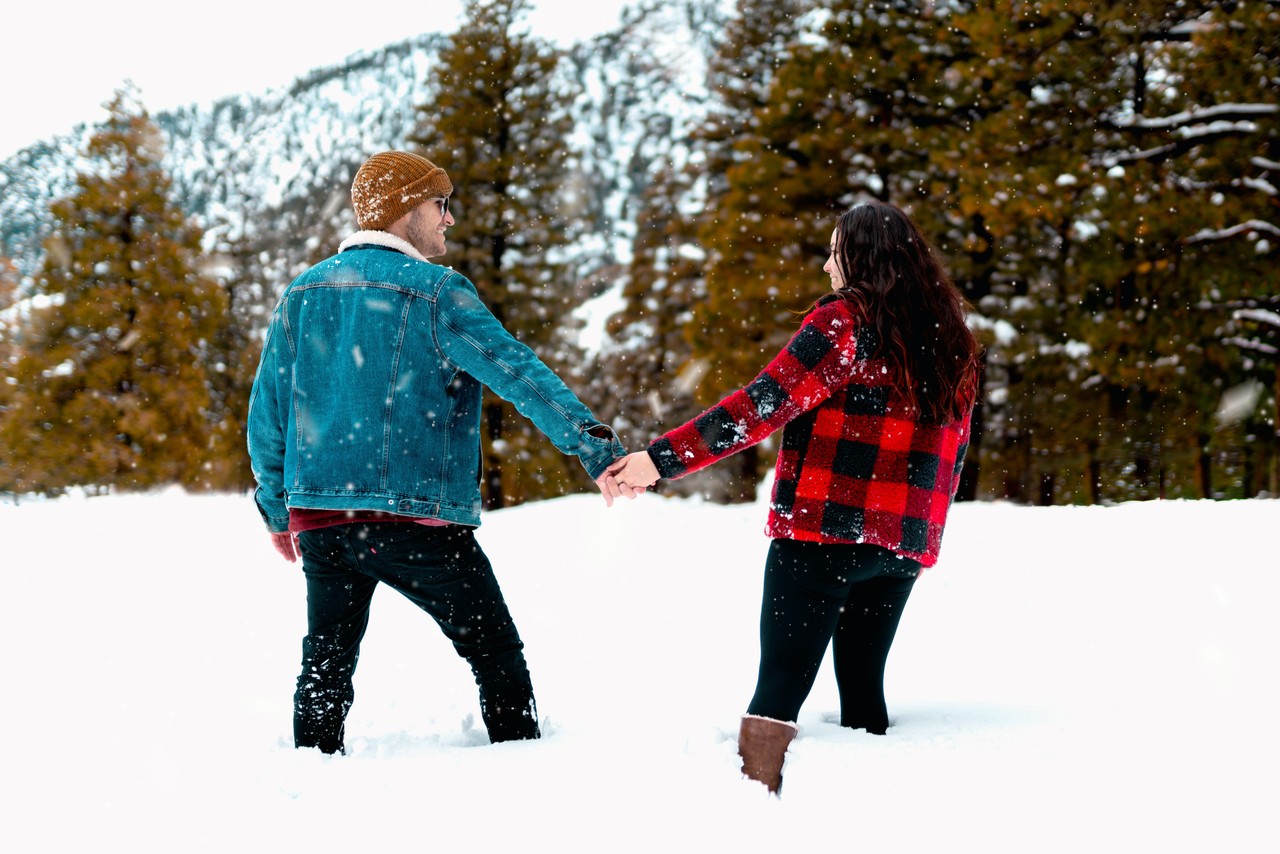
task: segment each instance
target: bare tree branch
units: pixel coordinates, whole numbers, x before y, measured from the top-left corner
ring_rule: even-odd
[[[1274,237],[1280,238],[1280,227],[1268,222],[1260,220],[1250,220],[1243,223],[1223,229],[1206,229],[1187,237],[1181,238],[1180,242],[1185,245],[1201,243],[1225,241],[1241,235],[1256,232],[1266,233]]]

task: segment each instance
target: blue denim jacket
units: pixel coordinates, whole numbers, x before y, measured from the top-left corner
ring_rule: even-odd
[[[344,241],[339,253],[309,269],[287,287],[273,313],[250,400],[247,434],[259,509],[271,532],[288,530],[288,507],[348,510],[377,510],[471,525],[480,525],[480,436],[482,383],[510,402],[566,454],[576,454],[593,480],[625,449],[530,348],[515,340],[482,303],[473,284],[461,274],[426,261],[409,243],[385,232],[360,232]]]

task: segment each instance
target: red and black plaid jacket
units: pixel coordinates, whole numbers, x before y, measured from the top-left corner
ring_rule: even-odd
[[[921,422],[915,412],[892,390],[884,361],[868,357],[874,348],[874,331],[860,324],[845,299],[833,299],[812,310],[790,342],[751,383],[687,423],[655,440],[647,450],[663,478],[681,477],[757,443],[784,426],[766,532],[770,537],[833,543],[870,542],[931,567],[936,563],[947,513],[955,493],[970,434],[969,418],[943,425]]]

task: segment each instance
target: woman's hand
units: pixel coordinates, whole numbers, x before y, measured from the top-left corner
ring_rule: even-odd
[[[651,458],[645,450],[633,453],[614,461],[607,470],[606,474],[614,477],[620,487],[629,487],[633,489],[648,489],[661,478]]]
[[[614,499],[620,497],[633,499],[638,495],[642,494],[658,480],[660,476],[647,452],[638,452],[616,459],[596,481],[607,505],[611,507]]]

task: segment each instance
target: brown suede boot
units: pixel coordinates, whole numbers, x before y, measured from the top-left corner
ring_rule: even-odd
[[[782,770],[787,749],[799,730],[795,724],[754,715],[746,715],[742,718],[738,742],[739,754],[743,761],[742,772],[746,777],[764,784],[772,794],[779,794],[782,782]]]

